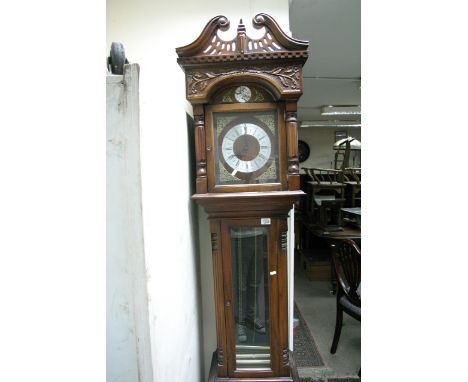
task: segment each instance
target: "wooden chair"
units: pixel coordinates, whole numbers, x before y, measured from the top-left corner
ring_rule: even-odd
[[[343,317],[343,312],[360,321],[361,321],[361,254],[360,250],[354,241],[346,239],[331,244],[333,264],[338,283],[337,300],[337,310],[335,332],[330,352],[334,355],[336,351],[341,332]]]

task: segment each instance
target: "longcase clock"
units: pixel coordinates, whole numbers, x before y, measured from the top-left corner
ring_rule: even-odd
[[[256,39],[249,38],[241,19],[236,36],[232,41],[224,41],[217,34],[218,30],[227,30],[230,22],[223,16],[216,16],[208,22],[201,34],[193,43],[176,49],[178,61],[186,75],[186,96],[193,106],[195,126],[196,172],[196,194],[192,197],[206,209],[210,223],[216,312],[217,346],[214,350],[209,381],[294,381],[297,375],[294,364],[294,356],[288,346],[288,327],[287,220],[290,209],[301,196],[299,177],[297,127],[297,102],[303,90],[302,68],[308,56],[308,42],[291,38],[284,33],[273,18],[266,14],[258,14],[253,19],[253,27],[265,30],[263,37]]]

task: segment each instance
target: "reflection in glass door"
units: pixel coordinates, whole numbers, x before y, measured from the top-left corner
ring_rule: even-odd
[[[268,254],[267,227],[232,227],[230,233],[231,238],[232,266],[235,331],[236,369],[262,368],[271,369],[271,357],[269,319],[268,267]]]

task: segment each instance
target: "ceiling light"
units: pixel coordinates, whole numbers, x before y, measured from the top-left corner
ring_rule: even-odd
[[[323,106],[321,109],[321,115],[361,115],[361,110],[360,106],[333,106],[329,105],[331,106]]]
[[[303,121],[300,123],[300,127],[350,127],[348,128],[357,127],[361,127],[361,122],[359,121]]]

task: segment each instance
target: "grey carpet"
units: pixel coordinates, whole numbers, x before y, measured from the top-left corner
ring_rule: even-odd
[[[309,329],[307,325],[306,321],[295,303],[294,310],[294,317],[299,318],[300,322],[299,325],[294,334],[294,357],[297,367],[315,367],[324,366],[324,363]]]
[[[309,377],[301,377],[299,382],[360,382],[361,380],[360,378],[356,378],[350,377],[352,378],[347,377],[339,378],[323,378],[317,377],[319,378]]]
[[[326,382],[328,378],[358,378],[357,373],[361,366],[360,351],[360,322],[347,315],[343,316],[343,328],[336,354],[331,354],[330,349],[334,333],[336,310],[336,296],[330,294],[331,283],[324,281],[309,281],[303,272],[296,272],[295,277],[295,301],[306,321],[325,365],[324,367],[298,368],[300,377],[322,378]]]

